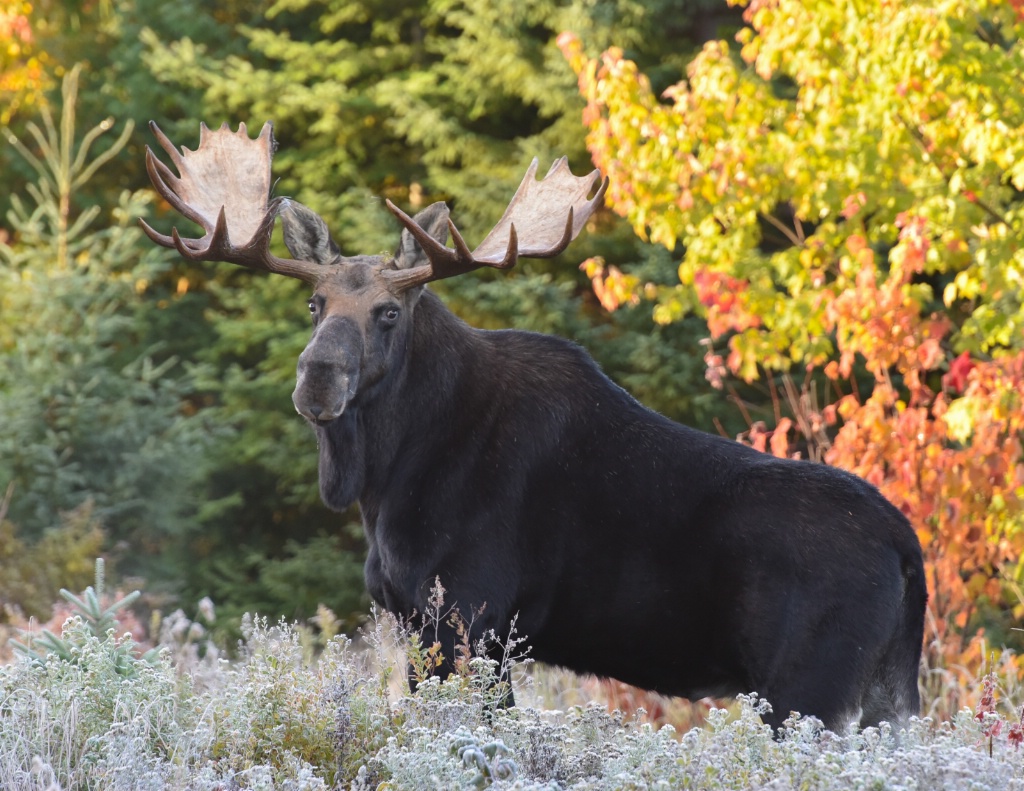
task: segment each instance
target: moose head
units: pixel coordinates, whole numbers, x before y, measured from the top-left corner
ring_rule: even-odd
[[[320,426],[337,419],[355,399],[365,398],[395,367],[392,362],[406,350],[417,299],[426,283],[483,268],[511,269],[519,257],[546,258],[562,252],[602,201],[608,180],[588,199],[601,174],[596,170],[583,177],[573,176],[564,157],[555,162],[543,180],[536,181],[537,159],[533,160],[503,217],[472,252],[450,218],[447,205],[438,201],[411,218],[389,200],[385,204],[405,227],[395,254],[343,256],[321,216],[289,198],[271,198],[272,126],[268,121],[255,141],[249,137],[244,123],[233,133],[226,124],[214,131],[201,124],[199,149],[179,151],[154,123],[149,126],[179,172],[177,176],[147,148],[147,170],[158,192],[181,214],[199,224],[206,232],[198,239],[182,238],[175,228],[168,237],[141,223],[150,239],[175,250],[191,261],[224,261],[300,279],[313,287],[309,308],[314,326],[311,339],[299,359],[293,401],[297,412]],[[275,218],[282,218],[284,242],[295,259],[282,259],[269,252]],[[446,246],[450,232],[455,249]]]

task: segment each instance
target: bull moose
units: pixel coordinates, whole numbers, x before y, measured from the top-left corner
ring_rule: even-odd
[[[358,500],[369,545],[364,580],[373,599],[398,616],[425,611],[433,582],[439,577],[461,607],[486,606],[472,630],[505,634],[514,615],[540,661],[689,699],[755,691],[775,708],[765,721],[777,728],[792,710],[816,716],[831,730],[905,720],[919,711],[917,679],[927,593],[919,542],[904,516],[864,480],[826,465],[772,457],[736,442],[679,425],[641,405],[604,375],[584,349],[564,339],[522,331],[475,329],[454,316],[425,284],[487,266],[507,270],[521,257],[551,257],[563,251],[604,199],[598,171],[576,178],[563,157],[538,181],[535,159],[499,223],[472,252],[439,201],[412,217],[386,202],[404,228],[395,255],[342,255],[321,217],[295,201],[271,195],[272,126],[268,122],[254,141],[245,130],[201,128],[198,150],[177,149],[154,123],[151,128],[179,175],[147,150],[147,169],[157,190],[176,210],[205,229],[200,239],[166,236],[141,223],[151,239],[193,261],[222,261],[297,278],[311,285],[312,336],[298,360],[293,403],[318,436],[320,496],[329,507],[342,511]],[[277,216],[293,260],[269,252]],[[442,646],[456,642],[451,626],[440,624]]]

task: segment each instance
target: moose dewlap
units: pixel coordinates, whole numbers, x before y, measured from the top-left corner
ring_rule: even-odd
[[[820,464],[778,459],[736,443],[679,425],[645,408],[603,374],[584,350],[564,339],[520,331],[482,331],[462,323],[424,285],[485,266],[509,269],[519,256],[548,257],[562,252],[601,203],[606,186],[597,171],[576,178],[563,158],[538,182],[535,159],[504,215],[472,252],[438,202],[411,218],[388,202],[404,229],[394,256],[342,255],[321,217],[293,200],[270,197],[272,134],[269,122],[255,141],[244,130],[201,128],[199,149],[180,151],[152,124],[178,175],[147,150],[147,167],[156,188],[181,214],[204,228],[199,239],[163,235],[142,224],[150,238],[193,261],[224,261],[302,279],[311,286],[312,337],[298,360],[294,405],[318,436],[320,489],[324,502],[339,510],[359,501],[369,545],[364,577],[372,598],[399,617],[424,612],[435,577],[463,612],[487,605],[472,625],[474,641],[489,628],[505,635],[513,615],[538,660],[688,698],[756,691],[775,708],[766,721],[777,727],[793,710],[819,717],[829,728],[903,721],[920,710],[917,679],[926,595],[921,548],[906,519],[870,485],[855,476]],[[293,260],[271,255],[269,242],[277,216]],[[458,636],[441,623],[441,644],[450,662]]]

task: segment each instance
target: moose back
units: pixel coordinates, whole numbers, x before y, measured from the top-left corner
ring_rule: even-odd
[[[312,337],[298,360],[294,405],[318,436],[320,489],[324,503],[340,511],[359,501],[369,546],[364,579],[373,598],[397,616],[424,613],[436,577],[464,613],[485,605],[470,637],[491,629],[505,635],[513,615],[538,660],[690,699],[755,691],[775,708],[765,719],[776,727],[793,711],[817,716],[830,728],[903,721],[920,710],[917,681],[926,593],[920,546],[906,519],[866,481],[825,465],[774,458],[737,443],[674,423],[644,407],[606,377],[583,349],[565,340],[524,331],[479,331],[454,316],[424,284],[486,266],[509,269],[519,257],[548,257],[562,252],[604,198],[599,172],[576,178],[562,159],[538,182],[535,159],[504,215],[480,245],[470,251],[440,202],[411,217],[387,202],[404,229],[394,256],[342,256],[320,216],[292,200],[270,197],[273,141],[269,122],[254,141],[245,130],[201,128],[199,149],[180,151],[152,124],[178,175],[147,150],[147,169],[160,194],[205,232],[195,240],[144,228],[153,240],[194,261],[224,261],[301,279],[311,286]],[[277,258],[268,247],[277,216],[293,259]],[[454,657],[455,631],[441,624],[444,655]]]

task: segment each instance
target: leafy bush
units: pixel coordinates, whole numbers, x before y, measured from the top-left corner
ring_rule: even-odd
[[[687,78],[658,95],[634,57],[614,47],[591,59],[586,37],[562,36],[563,52],[579,76],[594,162],[609,175],[608,205],[631,221],[635,231],[679,255],[678,277],[670,284],[634,288],[653,296],[655,320],[668,325],[691,313],[706,320],[708,377],[720,387],[775,371],[804,377],[805,387],[788,387],[789,416],[777,408],[773,427],[755,426],[750,443],[779,455],[809,454],[867,479],[909,517],[924,548],[929,592],[925,654],[930,667],[979,669],[988,642],[1021,648],[1024,523],[1024,302],[1021,298],[1024,168],[1024,104],[1017,89],[1024,74],[1024,20],[1019,3],[947,0],[935,3],[740,1],[747,25],[735,39],[709,42],[688,67]]]

